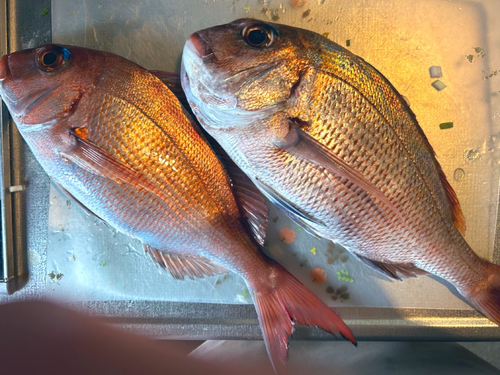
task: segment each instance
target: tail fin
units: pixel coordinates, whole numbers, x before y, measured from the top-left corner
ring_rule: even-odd
[[[255,304],[267,351],[276,374],[285,374],[287,357],[288,341],[292,334],[294,323],[302,324],[319,327],[333,334],[337,332],[357,346],[356,341],[351,331],[343,321],[322,301],[282,267],[276,264],[273,268],[274,285],[264,285],[260,282],[258,286],[250,286],[253,290],[252,294]]]
[[[474,290],[474,292],[470,293],[466,296],[472,304],[475,307],[484,315],[496,324],[500,326],[500,266],[493,264],[488,264],[488,269],[490,269],[490,273],[486,283],[481,283],[481,287]]]

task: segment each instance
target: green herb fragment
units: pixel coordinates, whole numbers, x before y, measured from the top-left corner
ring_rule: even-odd
[[[429,69],[429,73],[431,78],[440,78],[443,76],[442,73],[442,68],[439,66],[431,66]]]
[[[347,39],[346,42],[346,46],[349,47],[350,45],[351,44],[349,39]]]
[[[45,8],[41,11],[41,15],[44,16],[48,14],[49,12],[50,11],[46,8]]]
[[[352,283],[354,280],[349,276],[349,272],[347,270],[341,269],[343,270],[337,271],[338,280],[340,280]]]
[[[453,128],[453,122],[443,122],[445,123],[440,123],[439,126],[441,130]]]
[[[473,61],[474,57],[472,54],[467,55],[465,56],[470,63],[474,62]]]
[[[435,80],[431,85],[438,91],[440,91],[446,88],[447,87],[444,83],[439,80]]]

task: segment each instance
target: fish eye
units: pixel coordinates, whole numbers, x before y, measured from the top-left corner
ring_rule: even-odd
[[[270,27],[266,25],[253,25],[244,28],[242,32],[242,36],[246,44],[252,47],[262,48],[263,47],[269,47],[273,43],[275,34],[274,30]]]
[[[52,72],[57,70],[63,65],[64,61],[69,60],[71,54],[68,49],[60,46],[52,45],[48,45],[50,46],[45,46],[38,49],[36,59],[36,63],[39,69],[46,72]]]

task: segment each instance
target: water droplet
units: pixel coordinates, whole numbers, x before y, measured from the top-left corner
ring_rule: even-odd
[[[478,150],[474,150],[472,149],[467,151],[466,152],[465,154],[467,162],[468,161],[474,161],[480,158],[480,153]]]
[[[465,171],[463,169],[459,168],[457,168],[454,172],[454,174],[453,175],[455,180],[458,181],[462,180],[465,176]]]

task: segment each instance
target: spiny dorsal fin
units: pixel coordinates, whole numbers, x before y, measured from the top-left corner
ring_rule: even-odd
[[[425,275],[429,273],[418,268],[412,264],[390,264],[376,261],[360,255],[356,254],[358,258],[375,270],[389,277],[397,280],[402,281],[399,275],[407,277],[416,277],[419,275]]]
[[[260,246],[264,246],[265,242],[268,225],[268,211],[264,196],[261,192],[244,172],[234,163],[223,149],[211,137],[207,137],[212,148],[215,153],[228,174],[232,184],[232,190],[237,204],[243,218],[254,238]]]
[[[239,209],[246,223],[254,238],[260,246],[264,246],[268,224],[268,212],[264,197],[253,183],[229,157],[227,154],[210,135],[202,131],[203,136],[207,138],[208,142],[227,172],[233,185],[233,192]],[[150,72],[162,81],[171,90],[194,120],[197,116],[193,116],[181,85],[180,76],[174,73],[157,70],[150,70]]]
[[[417,126],[418,133],[420,134],[425,144],[428,148],[432,154],[434,158],[434,162],[439,174],[440,180],[445,190],[446,195],[449,203],[452,215],[453,222],[455,226],[459,231],[463,235],[465,235],[466,228],[465,217],[460,206],[457,196],[454,190],[448,181],[441,166],[437,160],[435,152],[427,137],[418,123],[416,116],[410,108],[409,104],[406,98],[402,96],[402,100],[405,102],[406,106],[405,108]],[[393,88],[395,91],[397,90]]]
[[[149,70],[150,73],[154,75],[164,83],[174,94],[178,99],[182,101],[186,101],[185,95],[181,85],[181,80],[179,74],[158,70]]]
[[[193,280],[195,276],[201,278],[205,276],[212,276],[216,274],[227,273],[229,271],[222,267],[217,265],[202,257],[185,257],[172,253],[166,253],[155,249],[147,245],[143,245],[145,252],[149,254],[156,265],[160,266],[163,269],[168,269],[174,278],[182,280],[186,276]]]
[[[444,173],[440,167],[439,170],[439,175],[444,188],[445,188],[446,194],[452,211],[452,215],[454,226],[459,230],[462,235],[465,235],[466,228],[465,217],[460,206],[457,196],[454,190],[448,181]]]

